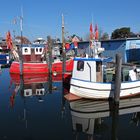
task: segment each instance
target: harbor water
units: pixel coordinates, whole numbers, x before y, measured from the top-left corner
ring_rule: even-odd
[[[64,87],[61,80],[53,81],[38,79],[41,77],[36,77],[36,82],[29,77],[25,80],[9,74],[9,68],[2,68],[0,75],[0,136],[0,140],[65,140],[125,140],[140,140],[140,134],[139,132],[140,128],[140,96],[135,97],[127,99],[120,99],[120,106],[114,106],[111,101],[105,100],[87,100],[83,99],[75,101],[67,101],[64,96],[65,96],[68,88]]]

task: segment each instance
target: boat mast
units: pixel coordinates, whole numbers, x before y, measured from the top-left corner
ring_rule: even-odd
[[[62,13],[62,50],[63,62],[63,66],[62,77],[64,81],[64,74],[66,70],[65,67],[66,63],[65,65],[66,61],[66,59],[65,46],[64,33],[64,17]]]
[[[22,52],[22,47],[23,41],[22,43],[23,38],[22,40],[23,36],[23,11],[21,6],[21,10],[20,23],[20,29],[21,33],[21,37],[20,41],[21,39],[20,43],[21,41],[20,48],[19,55],[20,53],[19,57],[20,56],[19,60],[20,64],[20,75],[23,75],[23,65]]]

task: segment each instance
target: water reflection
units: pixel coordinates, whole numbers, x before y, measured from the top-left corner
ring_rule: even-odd
[[[74,101],[69,102],[70,109],[72,120],[72,124],[73,130],[75,133],[75,139],[77,140],[81,140],[82,137],[83,139],[83,134],[86,134],[86,138],[85,139],[89,140],[106,139],[117,140],[118,138],[118,129],[119,119],[120,115],[129,114],[131,115],[131,122],[130,120],[131,124],[133,121],[137,126],[140,118],[140,96],[137,96],[137,97],[121,99],[119,105],[114,104],[114,102],[113,101],[103,100],[92,100],[82,99]],[[103,135],[103,131],[107,131],[108,130],[110,131],[110,135]],[[111,121],[106,121],[109,123],[105,123],[104,119],[108,119],[106,118],[110,118]]]
[[[51,76],[53,75],[43,74],[31,74],[20,76],[22,75],[11,74],[11,84],[14,84],[15,86],[15,88],[11,96],[10,97],[10,103],[11,107],[13,107],[15,102],[15,98],[17,94],[21,96],[23,99],[29,97],[34,97],[38,99],[38,102],[43,102],[44,99],[43,99],[45,95],[53,93],[51,92],[58,89],[57,88],[55,84],[53,83],[61,81],[62,78],[61,75],[60,75],[53,77]]]

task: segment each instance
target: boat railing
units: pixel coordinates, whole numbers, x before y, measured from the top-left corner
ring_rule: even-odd
[[[115,65],[114,67],[106,68],[103,70],[103,82],[111,82],[115,81]],[[129,72],[129,71],[133,69],[132,66],[133,65],[122,65],[121,74],[121,81],[123,82],[130,81]],[[137,75],[137,80],[140,80],[140,67],[137,67],[137,72],[136,77]]]

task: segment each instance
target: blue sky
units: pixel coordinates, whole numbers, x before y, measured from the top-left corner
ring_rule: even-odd
[[[110,33],[117,28],[126,27],[130,27],[132,32],[140,32],[140,16],[139,12],[140,2],[139,0],[0,0],[0,36],[5,36],[6,31],[10,30],[13,36],[13,29],[16,35],[20,35],[20,30],[19,19],[16,25],[13,24],[13,20],[21,15],[21,6],[23,9],[23,14],[24,18],[23,25],[23,35],[28,37],[31,41],[38,37],[42,37],[45,39],[50,34],[53,38],[57,37],[61,38],[61,16],[63,12],[65,20],[65,32],[66,32],[65,36],[76,34],[79,36],[84,38],[88,33],[90,24],[93,20],[93,24],[97,23],[99,28],[104,32]]]

